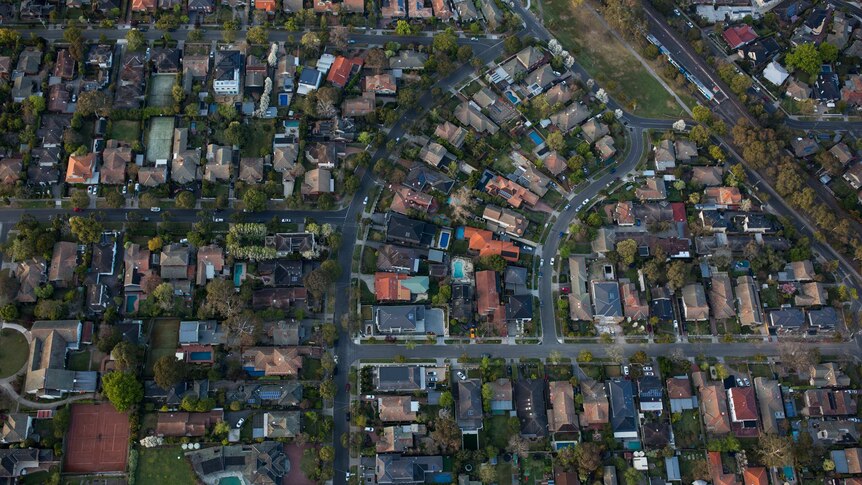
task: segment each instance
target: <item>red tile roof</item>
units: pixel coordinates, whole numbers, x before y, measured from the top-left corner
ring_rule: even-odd
[[[762,467],[747,467],[743,472],[743,479],[744,485],[769,485],[766,468]]]
[[[750,421],[758,419],[757,405],[755,399],[755,393],[753,387],[734,387],[729,390],[731,416],[734,421]]]
[[[401,285],[400,281],[409,278],[405,274],[377,272],[374,278],[375,297],[379,301],[409,301],[411,297],[410,291]]]
[[[476,284],[476,288],[478,296],[477,305],[477,311],[480,315],[487,316],[492,315],[500,306],[500,299],[497,286],[497,275],[495,271],[487,270],[483,271],[479,271],[475,273]]]
[[[734,26],[727,29],[723,32],[723,37],[730,47],[732,49],[736,49],[757,39],[758,37],[757,33],[748,25],[742,25],[738,26]]]
[[[354,66],[361,67],[363,63],[361,59],[357,58],[347,58],[343,56],[337,57],[332,66],[326,80],[337,86],[343,88],[346,86],[350,79]]]
[[[512,262],[518,262],[520,255],[520,248],[509,241],[501,241],[493,239],[493,234],[491,231],[469,227],[465,227],[464,235],[465,239],[469,241],[469,250],[478,251],[480,256],[496,255],[500,255],[506,260]]]

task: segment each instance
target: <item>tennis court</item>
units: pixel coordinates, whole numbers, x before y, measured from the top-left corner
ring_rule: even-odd
[[[71,408],[71,419],[66,441],[66,448],[64,472],[81,473],[110,472],[122,472],[126,469],[130,431],[129,416],[124,413],[119,413],[111,404],[74,404]]]
[[[151,80],[149,85],[148,106],[164,108],[173,105],[173,100],[172,89],[176,79],[176,75],[168,73],[156,73],[151,76]]]
[[[172,138],[174,127],[174,118],[170,117],[155,117],[150,120],[150,125],[147,140],[147,161],[153,164],[160,160],[167,161],[170,157],[172,146]]]

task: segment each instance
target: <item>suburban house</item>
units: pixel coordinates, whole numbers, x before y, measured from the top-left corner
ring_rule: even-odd
[[[463,433],[476,432],[483,427],[483,415],[482,394],[481,390],[482,384],[480,379],[468,379],[458,381],[457,390],[458,390],[457,421],[459,427]]]
[[[700,407],[705,429],[710,435],[725,435],[731,432],[726,395],[722,385],[718,384],[705,384],[699,388],[700,396]]]
[[[213,73],[213,91],[218,95],[235,95],[239,94],[241,81],[240,77],[240,73],[242,69],[242,53],[237,50],[222,50],[216,52]]]
[[[224,420],[224,412],[221,408],[206,412],[159,412],[155,432],[157,436],[168,437],[202,437],[218,422]]]
[[[254,377],[265,376],[275,376],[298,377],[303,365],[303,358],[298,347],[252,347],[246,349],[242,354],[242,361],[243,369],[250,375]]]
[[[380,366],[375,368],[374,383],[375,388],[380,392],[412,392],[426,389],[426,377],[425,368],[413,365],[394,365],[392,366]]]
[[[581,416],[580,421],[583,426],[595,429],[600,429],[610,422],[610,410],[607,391],[607,388],[604,383],[600,381],[585,380],[580,383],[580,390],[583,397],[583,407],[584,411]]]
[[[374,468],[375,472],[376,483],[380,485],[413,484],[419,484],[433,481],[436,475],[443,474],[443,456],[403,456],[399,454],[378,454]]]
[[[761,420],[764,433],[771,434],[777,434],[782,429],[780,425],[786,417],[785,412],[784,403],[782,398],[781,387],[778,381],[761,377],[754,377],[753,384],[759,406]]]
[[[31,329],[30,355],[27,364],[23,392],[45,399],[59,399],[66,393],[96,392],[98,374],[94,371],[73,371],[65,369],[67,352],[79,350],[82,340],[83,324],[77,320],[58,320],[56,321],[35,321]]]
[[[514,393],[517,413],[520,423],[520,435],[529,438],[540,438],[548,436],[548,415],[546,410],[544,381],[539,379],[518,379],[514,384]]]
[[[688,321],[702,321],[709,319],[709,308],[703,286],[700,284],[688,284],[682,290],[682,295],[684,318]]]
[[[392,422],[409,423],[415,421],[419,410],[419,402],[414,400],[409,396],[392,396],[388,395],[378,397],[377,401],[379,418],[384,422]]]
[[[657,377],[653,376],[643,376],[637,381],[638,387],[638,397],[640,405],[640,411],[645,412],[661,412],[663,409],[663,404],[662,402],[664,391],[661,380]]]
[[[612,379],[608,381],[608,394],[610,409],[609,414],[611,427],[613,432],[614,438],[625,440],[638,438],[637,413],[634,402],[634,397],[633,386],[630,380],[616,379]]]
[[[492,398],[490,404],[491,413],[505,413],[513,410],[513,387],[510,379],[501,378],[489,383],[492,390]]]
[[[578,432],[579,428],[578,420],[574,400],[574,392],[572,384],[567,381],[553,381],[549,383],[549,400],[552,408],[548,410],[548,424],[550,433],[574,432]]]
[[[679,413],[686,410],[698,409],[698,402],[692,391],[692,384],[690,378],[686,375],[682,376],[669,378],[666,381],[666,387],[672,413]]]

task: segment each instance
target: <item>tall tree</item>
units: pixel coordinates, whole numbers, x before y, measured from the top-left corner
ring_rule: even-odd
[[[107,398],[118,411],[123,412],[127,411],[137,404],[143,399],[144,393],[143,386],[134,374],[126,372],[114,371],[102,376],[102,388]]]
[[[169,390],[185,379],[186,371],[185,363],[172,355],[166,355],[159,358],[153,365],[154,380],[158,386],[165,390]]]

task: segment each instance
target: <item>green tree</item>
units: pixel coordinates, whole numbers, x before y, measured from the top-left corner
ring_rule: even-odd
[[[268,198],[266,193],[255,188],[250,188],[244,193],[242,199],[244,204],[244,208],[253,212],[259,212],[266,209],[266,203]]]
[[[832,63],[838,60],[839,49],[836,46],[827,42],[822,42],[818,47],[820,62],[823,63]]]
[[[125,197],[121,193],[116,190],[108,190],[105,196],[105,200],[107,205],[112,208],[121,208],[125,203]]]
[[[181,191],[176,197],[175,203],[178,208],[185,209],[191,209],[195,207],[196,203],[196,199],[193,193],[189,191]]]
[[[556,151],[562,151],[565,147],[565,140],[561,132],[557,131],[554,131],[547,136],[546,141],[547,145],[552,149]]]
[[[87,192],[83,190],[76,190],[71,194],[70,199],[71,203],[74,208],[83,209],[88,207],[90,202],[90,198]]]
[[[504,43],[504,49],[507,54],[513,54],[521,50],[522,46],[520,38],[516,35],[510,35],[505,38]]]
[[[223,134],[225,142],[230,144],[242,147],[247,143],[249,135],[248,128],[247,126],[237,121],[233,121],[228,125]]]
[[[447,28],[445,31],[437,33],[434,37],[432,42],[432,46],[435,53],[445,54],[450,57],[457,51],[457,36],[451,28]]]
[[[323,381],[320,385],[320,396],[325,399],[330,400],[334,399],[337,393],[335,382],[331,378]]]
[[[103,227],[101,223],[92,217],[86,217],[74,216],[69,219],[70,231],[72,235],[76,237],[79,242],[83,244],[87,244],[94,243],[98,241],[103,231]]]
[[[778,468],[793,464],[793,442],[789,436],[781,436],[770,433],[761,433],[758,439],[758,452],[762,464],[771,468]]]
[[[789,67],[801,70],[812,76],[816,75],[820,68],[821,64],[821,60],[820,53],[816,45],[812,43],[804,43],[796,46],[786,55],[785,62]]]
[[[140,30],[136,29],[132,29],[127,32],[126,36],[127,46],[130,51],[137,51],[143,46],[146,41],[144,35]]]
[[[84,91],[79,94],[76,104],[76,113],[80,113],[83,116],[91,116],[95,114],[102,116],[108,115],[111,105],[111,100],[108,94],[100,90]]]
[[[184,380],[186,372],[185,363],[177,358],[173,355],[166,355],[159,358],[153,365],[154,380],[159,387],[167,390],[171,389],[176,385]]]
[[[121,371],[134,370],[137,366],[139,362],[139,350],[138,346],[127,341],[120,341],[111,351],[111,356],[116,363],[116,368]]]
[[[19,312],[17,306],[13,303],[8,303],[0,308],[0,318],[6,321],[12,321],[16,320],[19,316]]]
[[[115,371],[103,375],[102,382],[102,386],[104,394],[116,409],[121,412],[125,412],[137,404],[143,399],[144,393],[143,387],[134,374],[126,372]]]
[[[174,299],[173,286],[169,283],[165,282],[158,285],[153,291],[151,295],[158,307],[166,311],[173,307]]]
[[[683,261],[673,261],[667,268],[666,275],[669,286],[676,290],[682,288],[685,284],[688,273],[688,267]]]
[[[709,125],[712,120],[712,113],[709,108],[702,105],[696,105],[692,110],[692,114],[694,119],[697,123],[702,124]]]
[[[629,265],[633,264],[637,256],[638,247],[636,241],[632,239],[627,239],[617,243],[616,250],[620,256],[622,261],[625,265]]]
[[[262,45],[267,43],[269,39],[269,32],[264,27],[260,26],[254,26],[249,28],[246,36],[247,40],[250,44],[255,44]]]
[[[485,269],[501,272],[505,270],[507,264],[506,260],[499,255],[490,255],[486,256],[480,257],[479,262],[479,266]]]
[[[409,23],[405,20],[398,20],[396,24],[396,28],[395,30],[397,35],[404,36],[409,36],[413,34],[413,30]]]
[[[452,393],[449,391],[445,391],[440,394],[439,401],[439,405],[443,408],[450,409],[454,404],[454,399]]]

